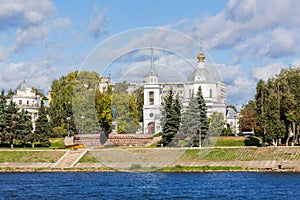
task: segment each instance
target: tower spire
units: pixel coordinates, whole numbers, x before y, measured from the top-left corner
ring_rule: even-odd
[[[153,47],[151,47],[151,70],[155,71],[154,70],[154,58]]]
[[[205,54],[203,52],[202,48],[203,44],[203,40],[201,32],[200,33],[200,52],[197,57],[198,58],[198,62],[204,62],[205,60]]]

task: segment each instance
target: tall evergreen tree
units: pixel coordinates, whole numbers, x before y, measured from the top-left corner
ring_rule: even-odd
[[[185,140],[188,142],[188,146],[198,146],[199,138],[198,132],[200,124],[200,112],[198,103],[197,99],[193,96],[192,96],[189,101],[188,107],[187,108],[182,117],[182,120],[181,131],[183,135]]]
[[[196,97],[199,106],[200,114],[200,126],[201,134],[202,144],[208,133],[209,128],[209,124],[207,114],[207,108],[205,100],[203,97],[202,92],[201,86],[199,86],[198,89]]]
[[[41,101],[41,105],[39,109],[38,116],[37,120],[36,120],[34,136],[34,141],[40,142],[42,146],[50,146],[49,139],[51,132],[51,128],[47,117],[47,113],[45,108],[44,105],[43,101]]]
[[[17,121],[18,114],[18,110],[19,110],[15,103],[14,103],[11,101],[9,105],[5,107],[4,114],[4,131],[3,129],[4,141],[6,142],[10,142],[8,143],[13,144],[13,141],[16,135]]]
[[[166,96],[165,95],[163,109],[162,128],[162,138],[161,143],[165,146],[170,143],[175,134],[178,133],[180,123],[181,113],[181,105],[179,101],[179,97],[178,96],[174,97],[174,94],[172,88],[171,88]]]
[[[33,129],[32,124],[31,118],[27,111],[23,109],[19,112],[18,111],[17,126],[16,131],[15,138],[18,142],[18,143],[22,145],[26,145],[30,141]]]
[[[5,126],[5,110],[7,105],[5,97],[4,90],[1,91],[0,100],[0,143],[4,142],[5,138],[5,132],[4,134]]]
[[[189,144],[195,146],[199,146],[199,137],[201,132],[201,145],[204,144],[205,139],[207,134],[208,134],[209,126],[207,114],[207,110],[206,103],[203,97],[201,89],[201,86],[199,86],[196,96],[192,96],[189,102],[189,104],[186,111],[183,116],[182,123],[182,131],[186,136],[186,140],[188,140]]]

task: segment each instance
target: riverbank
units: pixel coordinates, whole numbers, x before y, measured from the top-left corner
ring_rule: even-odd
[[[195,148],[112,148],[69,150],[71,149],[59,150],[9,149],[0,149],[0,172],[209,172],[213,171],[228,172],[238,172],[243,171],[250,172],[300,172],[300,147],[265,147],[261,148],[253,147],[233,147]]]

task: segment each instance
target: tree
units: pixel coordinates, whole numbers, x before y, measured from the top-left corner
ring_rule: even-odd
[[[205,100],[203,97],[202,93],[201,86],[199,86],[198,89],[196,97],[198,104],[200,112],[200,124],[201,136],[202,142],[204,138],[205,140],[207,133],[208,135],[209,126],[207,114],[207,108]]]
[[[300,114],[299,110],[300,102],[300,94],[299,90],[300,84],[299,80],[300,78],[300,73],[299,69],[291,68],[281,70],[280,74],[275,77],[276,78],[269,79],[266,83],[260,80],[257,85],[255,97],[256,106],[255,110],[256,110],[255,116],[258,124],[261,129],[263,136],[270,140],[275,144],[279,143],[281,139],[286,139],[286,145],[292,137],[292,144],[295,137],[299,132],[300,119],[299,121]],[[273,120],[273,124],[269,121]],[[274,124],[275,120],[277,124]]]
[[[226,123],[225,119],[224,118],[224,114],[220,112],[213,111],[210,115],[209,120],[210,127],[210,131],[211,135],[215,135],[217,136],[221,135],[222,131],[223,130]]]
[[[96,112],[96,108],[95,95],[98,88],[100,82],[100,78],[97,72],[82,71],[79,72],[73,85],[73,95],[72,99],[73,113],[74,122],[77,126],[77,131],[84,134],[89,133],[89,134],[98,133],[100,129],[97,119]]]
[[[5,107],[3,119],[4,119],[3,124],[3,140],[6,142],[10,142],[8,143],[13,144],[13,141],[16,135],[15,136],[16,132],[17,124],[18,110],[19,110],[15,103],[14,103],[11,101],[9,105]]]
[[[178,94],[175,98],[172,88],[171,88],[166,96],[165,95],[163,107],[162,127],[162,138],[161,143],[165,146],[170,143],[172,139],[179,130],[180,121],[181,117],[181,103],[180,105]]]
[[[135,102],[135,98],[134,96],[127,93],[128,86],[129,85],[125,82],[117,84],[116,83],[114,91],[112,95],[112,108],[115,108],[117,111],[118,133],[124,134],[125,133],[134,133],[138,130],[139,126],[138,113],[138,107]]]
[[[18,143],[22,145],[26,145],[29,141],[30,143],[30,138],[32,134],[33,129],[32,124],[31,118],[27,111],[23,109],[19,112],[18,111],[17,126],[15,135],[15,139],[19,142]]]
[[[3,89],[0,96],[0,141],[1,143],[4,142],[5,138],[5,132],[4,134],[5,128],[5,120],[6,114],[5,112],[7,104],[6,101],[4,91]]]
[[[77,133],[77,130],[75,126],[73,115],[72,104],[73,90],[74,82],[75,82],[78,75],[78,71],[74,71],[76,72],[69,73],[68,75],[60,77],[58,80],[54,80],[51,85],[50,98],[50,103],[49,114],[51,126],[52,128],[59,127],[64,127],[67,131],[67,126],[69,122],[69,129],[73,132]],[[71,118],[70,119],[68,123],[67,118]]]
[[[144,98],[144,89],[141,85],[141,87],[137,88],[134,92],[133,94],[135,99],[135,104],[137,105],[138,113],[138,118],[139,122],[143,122],[143,114]]]
[[[247,105],[243,106],[243,107],[241,110],[241,116],[239,120],[240,125],[242,132],[246,132],[255,131],[259,130],[259,128],[257,124],[256,113],[256,103],[254,100],[250,100]]]
[[[98,90],[97,88],[95,96],[96,106],[96,111],[97,119],[100,125],[100,126],[105,133],[108,134],[112,131],[112,118],[113,120],[112,113],[112,92],[111,87],[109,87],[105,90],[107,91],[100,92],[99,88]]]
[[[189,102],[189,104],[187,108],[185,113],[183,114],[182,125],[182,131],[186,136],[186,140],[188,140],[190,145],[196,146],[200,146],[199,141],[200,137],[201,139],[201,145],[209,141],[208,140],[207,138],[209,126],[207,114],[207,110],[206,103],[203,97],[202,93],[201,86],[199,86],[196,96],[192,96]]]
[[[39,109],[38,116],[38,117],[36,121],[34,135],[33,141],[37,141],[37,142],[41,143],[42,146],[49,146],[49,138],[51,134],[51,128],[47,117],[47,113],[45,108],[44,105],[43,101],[41,101],[41,105]]]
[[[186,110],[183,114],[182,119],[181,131],[184,137],[184,141],[185,139],[188,143],[188,146],[199,146],[199,137],[198,133],[200,124],[200,112],[198,103],[197,99],[193,96],[192,96],[189,101],[189,102],[188,106]]]

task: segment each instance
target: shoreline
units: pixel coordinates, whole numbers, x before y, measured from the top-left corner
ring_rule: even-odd
[[[60,173],[58,172],[67,173],[79,172],[90,173],[124,173],[179,173],[201,173],[224,172],[232,173],[239,172],[243,172],[266,173],[300,173],[300,169],[190,169],[192,170],[186,169],[177,169],[174,167],[170,167],[167,169],[155,169],[151,170],[147,169],[139,169],[135,170],[127,169],[116,169],[94,168],[15,168],[9,167],[7,168],[0,168],[0,173],[56,173]],[[223,166],[218,166],[221,167]]]

